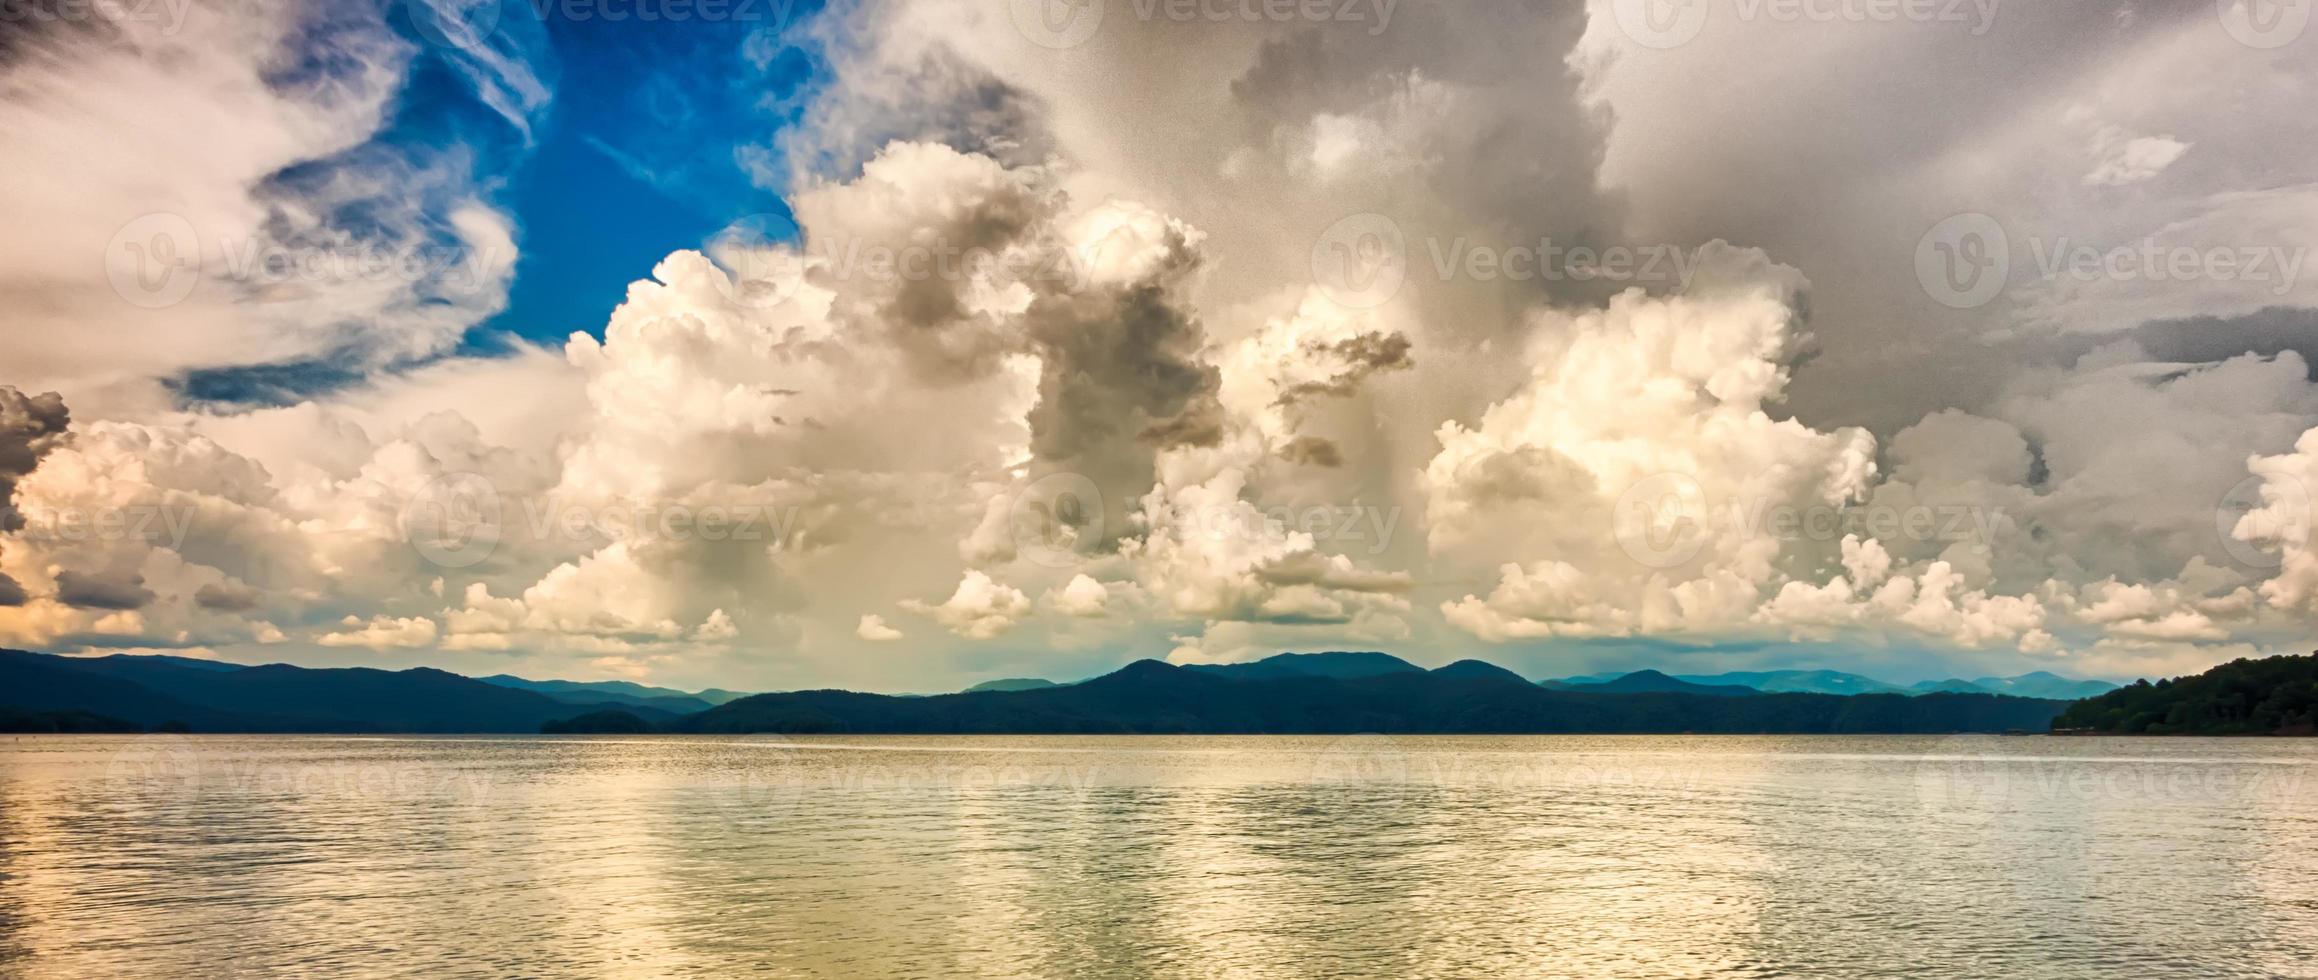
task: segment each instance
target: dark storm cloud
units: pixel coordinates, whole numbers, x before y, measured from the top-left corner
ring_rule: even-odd
[[[145,587],[142,575],[131,572],[83,573],[67,570],[57,575],[58,601],[76,608],[121,611],[140,609],[157,598],[155,593]]]
[[[0,385],[0,532],[14,531],[24,525],[15,508],[14,497],[17,484],[37,467],[43,457],[63,441],[71,416],[61,396],[54,392],[29,397],[11,386]],[[0,606],[21,606],[28,598],[21,585],[0,572]]]
[[[1002,357],[1017,348],[1014,334],[999,318],[969,310],[963,293],[977,284],[973,276],[961,274],[904,275],[890,296],[876,311],[875,320],[905,353],[921,376],[936,383],[980,378],[995,370]],[[1016,193],[995,193],[977,200],[937,231],[934,239],[962,255],[1002,255],[1048,219],[1051,202],[1027,190]]]
[[[69,412],[61,396],[54,392],[29,397],[12,386],[0,385],[0,530],[15,530],[23,525],[12,507],[16,485],[34,470],[45,455],[61,442],[70,420]]]
[[[1342,450],[1332,441],[1321,437],[1306,435],[1293,438],[1277,452],[1282,459],[1293,463],[1330,468],[1342,467],[1343,461]]]
[[[202,585],[193,596],[197,605],[204,609],[223,612],[243,612],[256,608],[261,597],[257,589],[234,583],[215,583]]]
[[[1352,395],[1368,377],[1379,372],[1407,369],[1414,363],[1410,355],[1413,343],[1402,334],[1373,331],[1329,344],[1319,343],[1307,345],[1309,357],[1317,361],[1340,364],[1342,369],[1328,379],[1293,385],[1282,392],[1280,402],[1290,404],[1309,398],[1326,396],[1341,397]]]
[[[1117,477],[1120,490],[1138,492],[1149,483],[1152,449],[1183,445],[1212,445],[1222,437],[1223,414],[1215,399],[1221,373],[1199,356],[1206,339],[1200,323],[1164,287],[1155,285],[1042,297],[1027,313],[1029,336],[1042,362],[1038,402],[1029,414],[1033,453],[1042,461],[1069,466],[1106,484]]]
[[[2210,364],[2250,354],[2268,358],[2292,351],[2309,366],[2309,379],[2318,383],[2318,308],[2273,307],[2240,316],[2201,316],[2150,321],[2117,333],[2073,334],[2027,338],[1993,348],[2015,363],[2063,369],[2098,350],[2131,351],[2134,360],[2165,364]]]
[[[2287,351],[2297,352],[2310,367],[2310,379],[2318,382],[2318,309],[2274,307],[2243,316],[2231,317],[2204,316],[2149,322],[2126,334],[2155,360],[2180,363],[2207,363],[2251,353],[2269,357]],[[2096,344],[2086,343],[2085,351]]]

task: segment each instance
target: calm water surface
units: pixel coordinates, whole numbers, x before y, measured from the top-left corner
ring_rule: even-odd
[[[1695,976],[2318,977],[2318,746],[2306,741],[2001,738],[428,738],[0,737],[0,977],[292,975],[557,976]]]

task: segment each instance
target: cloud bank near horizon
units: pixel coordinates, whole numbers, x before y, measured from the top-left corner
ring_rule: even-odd
[[[478,355],[461,338],[504,306],[524,237],[462,135],[384,142],[416,73],[449,63],[470,98],[522,142],[552,109],[552,74],[512,24],[424,4],[423,31],[364,7],[194,4],[181,23],[22,31],[10,44],[0,158],[32,178],[0,193],[43,218],[0,235],[10,266],[0,436],[0,645],[62,650],[172,649],[312,663],[418,664],[691,684],[916,688],[995,675],[1083,674],[1131,655],[1230,662],[1290,649],[1381,648],[1440,663],[1474,652],[1544,675],[1627,667],[1845,666],[1907,679],[2048,669],[2093,677],[2179,672],[2306,644],[2318,607],[2310,489],[2318,486],[2318,289],[2302,278],[2318,212],[2318,122],[2295,110],[2318,86],[2310,45],[2221,17],[2108,2],[2102,16],[1994,4],[1973,21],[1820,19],[1776,5],[1718,7],[1699,25],[1634,20],[1630,5],[1399,3],[1211,19],[1156,5],[874,0],[733,34],[733,44],[807,53],[818,71],[791,124],[733,160],[790,205],[660,260],[600,328]],[[328,393],[260,407],[190,401],[176,385],[189,372],[323,360],[357,379]],[[94,149],[124,137],[189,163],[163,171]]]

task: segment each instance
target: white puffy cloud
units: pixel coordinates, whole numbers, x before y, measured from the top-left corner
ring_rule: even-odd
[[[1443,561],[1506,565],[1489,600],[1471,596],[1443,607],[1456,623],[1495,638],[1718,628],[1746,621],[1764,590],[1782,576],[1788,543],[1772,525],[1786,515],[1838,508],[1865,498],[1876,472],[1873,437],[1858,429],[1823,432],[1769,415],[1808,339],[1796,328],[1800,277],[1756,253],[1715,243],[1700,251],[1698,277],[1686,293],[1661,298],[1630,290],[1607,307],[1539,325],[1531,380],[1469,427],[1452,422],[1439,430],[1440,449],[1424,470],[1431,550]]]
[[[315,640],[323,646],[338,647],[356,646],[376,649],[428,647],[436,641],[440,627],[434,620],[420,617],[397,618],[378,615],[366,622],[350,615],[344,622],[345,630],[321,634]]]
[[[860,619],[856,628],[856,634],[860,639],[876,642],[888,642],[904,639],[904,634],[899,630],[889,626],[881,616],[874,614],[863,614]]]
[[[1102,583],[1084,574],[1075,575],[1063,588],[1048,593],[1045,600],[1047,606],[1061,615],[1084,618],[1098,617],[1107,614],[1111,597],[1109,589]]]
[[[2255,549],[2240,556],[2265,564],[2276,563],[2277,574],[2260,585],[2260,595],[2272,606],[2299,612],[2318,612],[2318,525],[2313,525],[2313,488],[2318,488],[2318,427],[2303,433],[2289,453],[2251,458],[2248,465],[2258,482],[2248,510],[2229,529],[2232,539]]]
[[[1022,591],[995,581],[982,571],[969,569],[949,598],[937,605],[915,600],[905,600],[902,604],[906,609],[932,618],[959,636],[979,640],[993,639],[1011,629],[1017,621],[1030,612],[1032,603]]]
[[[2094,142],[2095,166],[2084,178],[2085,184],[2100,186],[2122,186],[2150,179],[2162,173],[2190,149],[2190,145],[2166,136],[2125,137],[2113,128],[2104,128]]]

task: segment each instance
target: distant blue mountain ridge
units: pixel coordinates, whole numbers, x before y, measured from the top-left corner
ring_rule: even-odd
[[[1604,693],[1684,693],[1738,697],[1759,693],[1868,694],[1985,693],[2071,701],[2116,690],[2120,685],[2100,680],[2075,680],[2041,670],[2013,677],[1981,677],[1973,680],[1953,679],[1900,685],[1857,674],[1824,669],[1801,669],[1674,675],[1648,669],[1629,672],[1546,679],[1536,683],[1549,688]],[[1329,652],[1321,653],[1283,653],[1252,662],[1186,665],[1188,670],[1239,679],[1253,679],[1313,676],[1351,679],[1426,671],[1411,662],[1382,652]],[[1012,679],[993,683],[1019,686],[1000,688],[977,686],[968,690],[1018,690],[1055,685],[1041,679]],[[1481,668],[1504,673],[1512,672],[1484,661],[1464,660],[1440,670],[1472,671]]]
[[[1823,669],[1732,672],[1708,675],[1674,675],[1669,679],[1698,685],[1742,687],[1763,693],[1813,693],[1846,695],[1879,693],[1916,694],[1935,693],[1987,693],[2050,699],[2073,700],[2092,697],[2120,687],[2107,681],[2070,679],[2042,670],[2012,677],[1981,677],[1970,681],[1954,678],[1903,686],[1856,674]],[[1641,674],[1667,676],[1655,671],[1642,671],[1631,674],[1609,674],[1571,677],[1541,681],[1546,686],[1560,688],[1598,686]]]
[[[580,704],[613,704],[653,708],[679,714],[700,711],[747,695],[721,691],[688,692],[621,681],[601,681],[531,680],[503,674],[474,678],[484,683],[506,688],[532,691],[567,703]]]
[[[1530,681],[1499,665],[1467,658],[1430,671],[1382,652],[1285,654],[1242,664],[1171,665],[1145,659],[1099,677],[1062,685],[1024,677],[986,683],[974,692],[911,697],[827,690],[736,696],[720,691],[688,692],[618,681],[586,682],[464,676],[436,669],[311,668],[280,664],[252,666],[176,656],[115,655],[78,657],[0,650],[0,731],[51,731],[632,733],[640,731],[1071,732],[1424,732],[1941,731],[2037,728],[2079,692],[2108,690],[2109,685],[2040,674],[1931,682],[1907,690],[1855,675],[1811,670],[1685,677],[1647,669],[1609,677]]]

